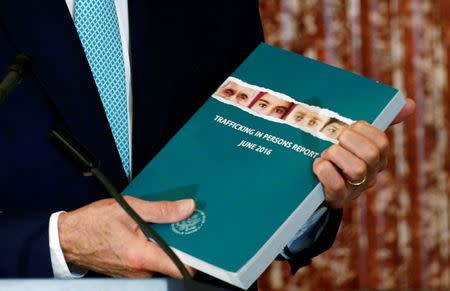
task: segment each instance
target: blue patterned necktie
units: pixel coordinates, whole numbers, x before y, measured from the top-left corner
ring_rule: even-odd
[[[125,70],[124,60],[117,14],[114,0],[75,0],[74,21],[97,87],[125,172],[128,177],[130,173],[128,109]]]

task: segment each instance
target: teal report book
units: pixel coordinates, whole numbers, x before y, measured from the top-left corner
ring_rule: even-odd
[[[246,289],[258,278],[323,201],[324,197],[323,189],[312,171],[312,162],[322,151],[337,141],[340,134],[348,125],[357,120],[365,120],[384,130],[405,104],[405,100],[398,90],[349,72],[261,43],[230,77],[225,80],[206,102],[122,193],[148,200],[175,200],[183,198],[193,198],[197,204],[197,209],[191,217],[178,223],[153,226],[186,264],[236,286]]]

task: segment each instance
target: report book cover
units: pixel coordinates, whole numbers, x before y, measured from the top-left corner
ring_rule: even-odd
[[[207,101],[132,182],[122,193],[147,200],[174,200],[193,197],[197,204],[197,209],[191,217],[181,222],[163,225],[153,224],[154,228],[169,244],[186,264],[236,286],[246,289],[258,278],[323,201],[324,195],[321,185],[312,170],[313,161],[324,150],[337,141],[342,131],[355,120],[366,120],[384,131],[406,102],[398,90],[349,72],[261,43],[233,74],[222,83]]]

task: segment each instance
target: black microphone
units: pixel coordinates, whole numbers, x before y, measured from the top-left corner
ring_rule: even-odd
[[[114,186],[112,182],[107,178],[99,168],[100,162],[79,142],[66,130],[60,129],[52,130],[49,136],[49,142],[52,144],[70,159],[84,173],[92,174],[104,187],[107,191],[118,203],[121,207],[138,225],[146,237],[155,241],[174,263],[182,275],[185,280],[192,280],[191,276],[181,261],[160,235],[146,222],[142,219],[126,201],[118,190]],[[10,66],[6,75],[0,84],[0,106],[3,102],[7,94],[19,84],[27,75],[31,73],[32,59],[29,55],[23,54],[18,54]]]
[[[88,151],[70,134],[68,130],[62,129],[51,130],[51,132],[49,135],[49,142],[55,147],[77,166],[83,173],[90,173],[93,168],[99,168],[99,161]]]
[[[0,83],[0,106],[4,101],[7,94],[19,84],[27,75],[31,73],[32,61],[31,56],[24,54],[17,54],[13,61],[9,67],[5,77]]]

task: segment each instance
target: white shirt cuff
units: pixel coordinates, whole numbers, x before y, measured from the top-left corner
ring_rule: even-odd
[[[73,266],[69,266],[66,262],[60,244],[58,227],[58,223],[59,215],[65,211],[59,211],[61,212],[56,212],[51,215],[49,223],[49,244],[51,261],[54,277],[58,279],[73,279],[80,278],[84,277],[87,271]]]

